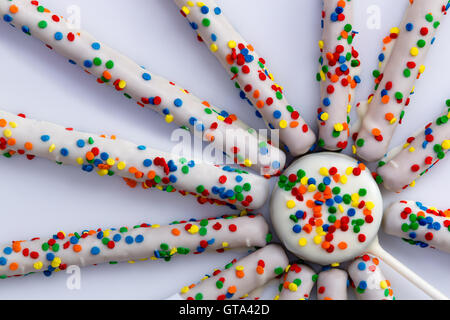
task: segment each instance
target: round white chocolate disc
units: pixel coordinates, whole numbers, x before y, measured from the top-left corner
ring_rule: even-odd
[[[281,176],[273,192],[270,206],[272,223],[278,236],[287,249],[302,259],[324,265],[349,260],[361,254],[374,239],[380,227],[383,210],[382,199],[380,191],[368,168],[361,162],[342,154],[324,152],[305,156],[294,162]]]

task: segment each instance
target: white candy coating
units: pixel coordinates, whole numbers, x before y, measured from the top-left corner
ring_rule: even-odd
[[[163,259],[168,260],[175,254],[201,253],[207,251],[221,251],[231,249],[266,245],[266,236],[268,232],[268,226],[263,216],[244,216],[201,220],[178,223],[164,226],[144,224],[133,228],[127,228],[86,230],[71,234],[60,232],[50,237],[42,239],[36,238],[30,241],[13,241],[8,244],[0,245],[0,278],[29,274],[33,272],[43,272],[47,275],[72,265],[81,267],[110,262]]]
[[[294,263],[287,268],[280,282],[280,291],[279,295],[274,300],[309,300],[311,292],[317,279],[317,275],[313,269],[306,265],[302,264],[298,264]]]
[[[139,106],[150,108],[163,116],[168,124],[173,122],[182,127],[187,128],[194,132],[200,132],[203,140],[212,142],[216,148],[223,151],[238,163],[247,167],[252,167],[265,175],[275,174],[284,168],[285,160],[285,154],[277,148],[267,143],[264,137],[259,137],[256,131],[240,121],[237,116],[214,107],[209,103],[194,96],[187,90],[166,79],[146,70],[129,58],[104,44],[84,30],[80,29],[69,22],[62,17],[32,3],[37,1],[23,0],[0,0],[0,14],[5,20],[18,29],[39,39],[52,49],[97,78],[99,83],[111,84],[118,91],[122,93],[128,98],[135,100]],[[234,130],[239,139],[231,140],[226,144],[226,132]]]
[[[0,149],[8,156],[19,154],[24,154],[30,158],[36,156],[48,159],[60,164],[76,166],[87,172],[96,172],[101,176],[120,175],[131,187],[139,184],[146,188],[153,187],[170,192],[179,191],[183,194],[192,193],[199,195],[198,200],[203,203],[208,201],[231,205],[238,208],[256,209],[264,205],[269,193],[269,181],[262,177],[226,166],[222,167],[202,162],[197,163],[181,157],[119,139],[112,139],[91,134],[74,131],[52,123],[28,119],[0,110]]]
[[[388,153],[387,158],[380,161],[377,173],[382,179],[384,187],[391,191],[400,192],[410,186],[414,186],[417,179],[425,174],[445,157],[447,152],[450,147],[450,106],[445,114],[438,118],[433,122],[428,123],[421,131],[413,136],[408,138],[404,145],[400,148],[396,154],[392,155]]]
[[[442,210],[427,206],[415,201],[400,201],[394,203],[385,211],[382,225],[385,232],[391,235],[399,237],[414,245],[422,247],[432,247],[445,252],[450,253],[450,209]]]
[[[386,153],[395,130],[397,126],[403,117],[403,108],[409,104],[409,96],[414,87],[415,82],[425,70],[424,64],[429,50],[433,42],[441,20],[446,12],[448,0],[413,0],[408,6],[403,20],[398,28],[391,29],[389,40],[395,39],[395,43],[390,48],[383,60],[383,55],[380,56],[383,62],[379,75],[376,80],[377,85],[374,94],[370,96],[366,114],[359,129],[354,150],[359,157],[368,161],[375,161],[381,159]]]
[[[276,233],[287,249],[302,259],[323,265],[328,265],[349,260],[361,254],[375,238],[381,224],[383,205],[380,191],[369,170],[361,163],[354,159],[344,155],[325,152],[305,156],[296,161],[281,175],[280,180],[272,195],[270,207],[272,220]]]
[[[354,95],[354,90],[360,81],[358,74],[360,67],[359,54],[352,46],[355,35],[353,28],[353,14],[354,1],[343,1],[345,7],[339,7],[341,1],[335,0],[323,0],[322,23],[323,33],[319,45],[321,56],[319,62],[319,71],[317,75],[317,80],[320,81],[321,89],[321,104],[318,110],[319,138],[319,145],[325,149],[330,150],[341,150],[346,148],[348,144],[349,132],[349,115]],[[341,8],[343,12],[337,13]]]
[[[317,296],[318,300],[347,300],[348,276],[347,272],[343,270],[334,268],[328,270],[320,272],[318,276],[317,285]]]
[[[315,135],[309,128],[298,112],[287,101],[281,86],[277,84],[265,65],[265,61],[255,52],[253,48],[234,28],[226,18],[217,3],[212,0],[206,0],[201,2],[181,0],[174,0],[175,4],[180,8],[181,12],[189,21],[190,25],[222,65],[247,99],[255,106],[271,129],[279,129],[280,140],[287,146],[288,150],[294,157],[308,152],[315,141]]]
[[[279,245],[271,244],[263,248],[258,250],[239,260],[234,260],[223,269],[216,269],[211,275],[207,275],[200,283],[182,288],[181,295],[182,299],[195,300],[235,300],[245,296],[258,288],[262,287],[271,280],[281,274],[284,269],[288,264],[288,259],[283,249]]]
[[[379,259],[371,255],[366,254],[366,255],[356,259],[348,268],[349,275],[352,281],[352,285],[355,289],[355,294],[359,300],[395,300],[392,289],[391,289],[389,280],[386,279],[379,265]]]

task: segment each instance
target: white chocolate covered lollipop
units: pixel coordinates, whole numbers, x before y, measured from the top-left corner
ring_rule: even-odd
[[[347,272],[343,270],[336,268],[332,268],[327,270],[322,271],[318,274],[317,287],[317,300],[347,300],[348,276]]]
[[[379,257],[414,284],[435,299],[446,299],[446,297],[380,247],[377,236],[381,223],[383,212],[383,205],[380,191],[370,172],[363,163],[344,155],[326,152],[304,156],[296,161],[281,175],[272,195],[270,207],[272,223],[278,236],[287,249],[302,259],[323,265],[327,265],[347,261],[364,253],[371,253]]]
[[[435,248],[444,252],[450,253],[450,209],[444,210],[439,210],[434,207],[424,206],[421,202],[411,201],[400,201],[392,204],[384,213],[383,230],[387,233],[401,238],[409,243],[423,248],[428,247]]]
[[[82,267],[104,263],[114,263],[128,261],[152,259],[164,259],[168,261],[175,254],[185,255],[190,253],[199,254],[206,251],[222,251],[227,249],[259,246],[265,246],[268,232],[268,226],[263,216],[246,216],[242,217],[224,216],[225,217],[199,220],[180,221],[164,226],[143,224],[130,228],[126,227],[107,229],[85,230],[79,232],[67,233],[61,231],[48,238],[34,238],[29,241],[14,241],[0,246],[0,278],[14,277],[36,272],[43,272],[48,276],[71,265]]]
[[[343,0],[323,0],[322,25],[323,33],[319,45],[321,56],[319,60],[319,71],[316,76],[317,81],[320,81],[321,89],[321,104],[317,111],[319,127],[319,137],[318,146],[328,150],[341,150],[347,148],[349,135],[349,115],[354,94],[354,90],[361,81],[357,74],[360,67],[359,55],[352,45],[355,35],[353,28],[353,9],[355,1]]]
[[[368,254],[356,259],[348,268],[348,272],[352,281],[352,286],[354,287],[356,296],[360,300],[395,300],[394,294],[389,281],[386,278],[380,268],[378,258]]]
[[[358,132],[354,137],[355,142],[354,151],[359,157],[368,161],[375,161],[381,159],[386,153],[395,130],[403,118],[404,114],[404,107],[409,104],[409,97],[414,88],[414,83],[425,70],[424,64],[429,50],[433,43],[441,20],[446,13],[449,5],[449,0],[415,0],[409,2],[404,18],[399,27],[391,29],[389,38],[383,42],[395,42],[388,45],[389,51],[380,55],[379,59],[382,63],[381,69],[374,72],[376,86],[375,91],[369,98],[368,106],[361,107],[367,110]]]
[[[217,269],[210,275],[205,276],[200,283],[181,288],[181,293],[170,298],[172,299],[203,300],[235,300],[245,296],[249,293],[258,288],[263,286],[271,280],[280,275],[288,264],[288,259],[284,251],[280,246],[274,244],[270,244],[265,247],[256,251],[245,257],[239,260],[234,260],[225,266],[223,270]]]
[[[258,136],[256,130],[250,128],[239,120],[236,115],[214,107],[209,103],[194,96],[187,90],[166,79],[155,74],[145,69],[130,59],[95,38],[87,32],[72,24],[59,15],[53,13],[37,1],[25,0],[0,0],[0,16],[8,23],[27,34],[35,37],[45,43],[47,47],[68,58],[70,63],[80,66],[88,73],[96,77],[98,83],[110,85],[123,94],[126,98],[135,100],[140,107],[148,107],[162,115],[167,123],[173,122],[212,143],[217,148],[223,151],[237,163],[245,167],[252,167],[265,175],[277,174],[284,167],[285,159],[284,153],[272,145],[263,137]],[[232,130],[238,139],[225,139]]]
[[[304,264],[300,264],[294,263],[287,268],[281,280],[279,288],[279,295],[275,296],[275,300],[309,300],[311,292],[317,279],[317,275],[314,270],[310,267]]]
[[[60,164],[76,166],[85,172],[96,172],[101,176],[108,177],[114,175],[122,176],[131,188],[139,184],[144,188],[151,188],[155,187],[166,192],[174,192],[178,191],[182,194],[195,194],[201,204],[207,202],[221,204],[227,204],[235,208],[243,208],[254,209],[263,206],[268,196],[269,190],[268,180],[260,176],[227,166],[218,166],[202,162],[198,162],[123,140],[74,131],[72,128],[67,128],[47,122],[26,119],[24,115],[18,116],[0,110],[0,150],[6,158],[17,154],[26,155],[30,160],[36,156],[46,158]]]
[[[427,124],[423,130],[413,136],[408,138],[402,148],[394,149],[386,158],[379,162],[379,166],[376,179],[380,183],[388,190],[396,192],[400,192],[410,186],[414,186],[417,179],[424,175],[432,168],[445,158],[447,152],[450,148],[450,100],[448,100],[446,112],[433,122]]]
[[[281,86],[275,82],[266,65],[266,61],[257,54],[254,49],[234,28],[226,18],[217,3],[212,0],[206,0],[201,2],[182,0],[174,0],[182,15],[189,20],[190,25],[198,36],[216,57],[240,90],[241,96],[247,99],[261,114],[270,129],[280,129],[280,140],[286,145],[286,151],[290,152],[294,157],[308,152],[315,141],[315,136],[296,109],[289,104]]]

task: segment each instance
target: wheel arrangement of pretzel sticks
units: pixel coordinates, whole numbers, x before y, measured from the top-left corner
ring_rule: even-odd
[[[383,262],[433,299],[448,299],[445,295],[383,249],[377,241],[381,230],[419,248],[436,248],[443,254],[450,252],[450,209],[432,207],[423,199],[398,201],[385,210],[380,189],[398,193],[415,186],[419,178],[443,161],[450,146],[450,100],[446,101],[445,111],[437,117],[424,116],[424,126],[411,132],[405,144],[389,151],[396,127],[405,121],[405,107],[412,105],[415,81],[421,78],[429,49],[439,37],[439,28],[446,18],[449,0],[409,0],[403,20],[383,40],[383,51],[378,57],[378,68],[373,73],[376,86],[367,101],[355,103],[355,94],[369,61],[362,61],[357,48],[360,35],[355,26],[358,15],[355,11],[356,0],[323,0],[319,18],[321,31],[319,67],[316,76],[321,88],[316,94],[320,102],[316,112],[319,131],[317,136],[302,116],[306,106],[296,107],[290,104],[287,92],[270,71],[269,64],[229,21],[219,1],[209,0],[202,1],[174,0],[173,11],[178,10],[196,36],[219,61],[243,100],[252,105],[269,129],[279,129],[280,147],[238,118],[242,111],[231,114],[196,96],[189,91],[141,66],[81,28],[75,27],[40,0],[0,0],[0,17],[15,33],[38,39],[48,48],[95,77],[99,84],[111,87],[142,108],[147,107],[160,114],[166,122],[198,134],[233,163],[229,165],[213,164],[159,150],[151,146],[151,141],[144,145],[110,136],[88,133],[49,122],[36,120],[33,112],[13,114],[0,107],[0,147],[2,168],[19,156],[32,160],[43,157],[58,164],[78,167],[82,173],[95,173],[112,181],[118,176],[129,186],[194,196],[200,204],[219,205],[227,214],[210,214],[214,217],[185,217],[165,225],[142,223],[129,227],[86,229],[75,232],[58,231],[51,235],[42,234],[30,240],[13,240],[0,245],[0,278],[10,282],[15,278],[40,273],[48,277],[69,267],[142,260],[171,260],[175,256],[230,252],[248,252],[247,256],[236,258],[224,267],[219,267],[195,284],[185,283],[167,299],[206,300],[257,299],[270,284],[277,283],[276,300],[307,300],[315,296],[320,300],[347,300],[350,288],[359,300],[396,300],[395,287],[382,273]],[[240,133],[230,146],[221,139],[230,129]],[[354,103],[359,117],[357,124],[352,127],[349,114]],[[269,203],[270,221],[259,213]],[[348,148],[353,152],[353,157],[332,151],[342,151]],[[379,166],[372,173],[369,167],[372,161]],[[288,261],[288,252],[300,260]],[[276,236],[275,242],[270,231],[272,226]],[[259,50],[263,50],[265,43],[258,43]],[[149,209],[149,221],[155,220]],[[270,179],[274,185],[271,198]]]

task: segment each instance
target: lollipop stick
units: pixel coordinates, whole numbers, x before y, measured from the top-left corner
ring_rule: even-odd
[[[408,280],[418,288],[420,289],[434,300],[449,300],[446,296],[435,288],[399,261],[381,247],[377,238],[369,247],[367,251],[372,254],[377,256]]]

